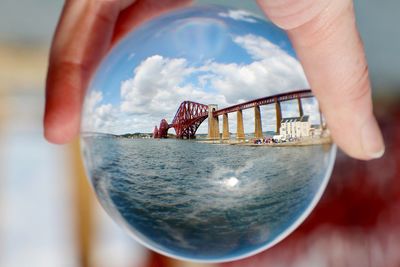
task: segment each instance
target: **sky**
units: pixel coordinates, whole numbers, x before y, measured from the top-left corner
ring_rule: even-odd
[[[400,55],[397,50],[400,46],[400,32],[398,11],[400,7],[400,2],[396,0],[387,0],[384,4],[378,0],[373,0],[369,1],[355,1],[355,8],[358,25],[364,42],[372,80],[373,88],[373,94],[376,96],[399,95],[400,76],[398,74],[398,70],[400,66]],[[18,1],[10,0],[3,0],[0,5],[0,44],[8,44],[22,46],[30,46],[35,47],[40,46],[49,47],[54,30],[63,4],[63,0],[22,0]],[[245,9],[254,12],[260,16],[263,16],[254,1],[247,1],[233,0],[228,2],[221,0],[200,0],[195,2],[200,4],[217,3]]]
[[[374,95],[399,94],[400,76],[397,71],[400,67],[400,55],[398,52],[400,45],[400,32],[398,10],[400,10],[400,1],[396,0],[371,0],[367,1],[355,1],[355,8],[358,24],[365,46],[372,79]],[[35,44],[49,46],[54,29],[64,1],[60,0],[2,0],[0,4],[0,42],[10,42],[25,46]],[[202,4],[213,3],[218,3],[246,9],[256,12],[261,13],[254,1],[230,0],[231,1],[219,0],[198,0],[197,2]]]
[[[215,8],[217,9],[188,9],[154,21],[141,27],[119,43],[109,54],[100,66],[90,85],[84,109],[83,132],[98,132],[118,134],[140,132],[150,132],[164,119],[171,123],[180,103],[187,100],[207,104],[216,104],[221,108],[258,98],[301,89],[309,88],[302,68],[287,38],[286,34],[260,17],[244,10]],[[264,125],[263,130],[275,130],[275,112],[272,106],[261,106]],[[311,115],[313,124],[319,122],[319,113],[315,101],[303,100],[305,114]],[[254,132],[254,111],[250,109],[244,111],[245,132]],[[298,110],[296,102],[282,103],[284,117],[298,116]],[[230,131],[235,133],[236,121],[236,114],[229,114]],[[207,129],[207,121],[199,129],[198,133],[205,133]]]

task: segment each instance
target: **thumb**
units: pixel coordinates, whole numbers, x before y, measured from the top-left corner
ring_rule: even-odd
[[[384,142],[379,128],[373,113],[369,75],[363,45],[357,29],[352,0],[257,0],[268,17],[280,27],[286,30],[306,73],[307,78],[323,112],[335,143],[346,153],[355,158],[367,160],[381,157],[384,153]]]

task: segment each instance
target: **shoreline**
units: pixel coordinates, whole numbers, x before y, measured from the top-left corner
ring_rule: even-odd
[[[255,144],[254,141],[255,139],[250,138],[245,140],[240,141],[235,139],[226,140],[218,139],[220,140],[198,139],[186,139],[181,141],[185,141],[196,142],[205,144],[224,145],[244,146],[251,147],[297,147],[306,146],[321,145],[325,145],[332,144],[333,142],[330,136],[325,136],[323,137],[309,138],[295,141],[278,143],[265,143]],[[110,135],[114,138],[118,138],[130,140],[159,140],[161,139],[145,138],[130,138],[119,136]],[[103,135],[99,135],[103,137],[108,136],[107,133]],[[181,140],[174,138],[168,138],[166,139]],[[81,136],[84,137],[86,136]]]
[[[308,139],[290,142],[278,143],[267,143],[255,144],[249,141],[244,141],[240,142],[240,141],[229,140],[225,141],[221,140],[217,141],[213,140],[197,140],[196,142],[211,144],[220,145],[233,145],[240,146],[261,147],[287,147],[298,146],[296,147],[304,146],[321,145],[332,144],[332,139],[329,137],[319,137],[321,138],[312,139]]]

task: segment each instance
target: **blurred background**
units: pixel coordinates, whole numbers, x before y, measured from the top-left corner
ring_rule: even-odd
[[[83,267],[100,266],[129,267],[181,267],[202,265],[171,260],[146,250],[131,239],[104,214],[89,187],[82,168],[78,141],[66,146],[49,145],[43,138],[42,121],[44,101],[44,86],[48,52],[52,35],[63,4],[62,0],[0,0],[0,267],[48,266]],[[355,161],[339,152],[331,181],[326,192],[314,212],[298,230],[274,248],[246,260],[225,264],[231,266],[400,266],[400,188],[398,181],[400,174],[400,45],[400,2],[396,0],[369,0],[356,2],[357,19],[366,48],[373,83],[375,109],[385,136],[387,151],[382,159],[369,162]]]

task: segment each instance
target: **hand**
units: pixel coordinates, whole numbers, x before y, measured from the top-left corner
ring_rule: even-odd
[[[189,4],[191,0],[70,0],[66,0],[53,41],[51,49],[46,86],[46,103],[44,121],[45,138],[51,142],[60,144],[70,141],[79,133],[81,111],[86,88],[93,72],[105,54],[115,43],[132,29],[147,20],[169,10]]]
[[[352,0],[257,0],[269,18],[275,23],[287,31],[303,66],[310,84],[324,114],[335,142],[349,155],[361,159],[371,159],[381,157],[384,151],[383,140],[372,110],[371,92],[367,65],[361,41],[356,27]],[[165,1],[149,0],[96,0],[89,1],[71,0],[66,2],[52,45],[46,88],[45,135],[48,140],[55,143],[66,143],[78,134],[83,97],[90,77],[100,60],[112,45],[134,27],[160,13],[190,3],[190,0],[169,0]]]
[[[320,104],[321,110],[325,117],[335,143],[350,156],[365,160],[382,157],[385,149],[383,139],[372,110],[371,91],[367,64],[364,53],[363,45],[357,29],[353,7],[353,1],[347,0],[257,0],[268,17],[277,25],[286,30],[298,56],[305,70],[306,75],[312,89]]]

